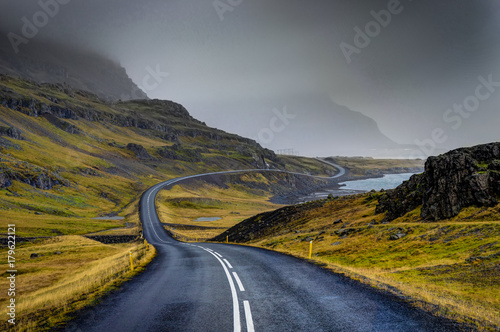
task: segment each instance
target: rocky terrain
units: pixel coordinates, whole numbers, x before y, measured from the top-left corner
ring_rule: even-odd
[[[312,211],[321,207],[326,203],[326,200],[322,200],[296,205],[287,206],[274,211],[262,213],[247,219],[217,236],[210,240],[222,242],[228,237],[234,242],[242,243],[251,241],[255,239],[261,239],[278,234],[283,230],[288,231],[306,222],[302,217],[306,215],[307,212]]]
[[[425,173],[415,175],[394,190],[389,190],[380,197],[377,213],[387,212],[387,220],[393,220],[421,206],[421,217],[430,220],[439,220],[453,217],[459,214],[462,209],[471,206],[479,206],[490,207],[496,205],[500,196],[500,143],[492,143],[468,148],[461,148],[436,157],[430,157],[425,164]]]

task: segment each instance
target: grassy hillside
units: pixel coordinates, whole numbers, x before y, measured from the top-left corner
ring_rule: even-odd
[[[468,207],[455,217],[437,222],[428,222],[422,219],[418,209],[390,222],[384,220],[386,214],[374,214],[380,193],[367,193],[358,195],[307,203],[283,208],[279,210],[254,216],[222,234],[215,240],[224,241],[228,235],[231,242],[243,243],[272,249],[308,259],[310,240],[313,244],[312,260],[335,271],[396,294],[418,306],[438,314],[472,324],[477,328],[498,329],[500,323],[500,204],[493,207]]]
[[[117,287],[124,281],[139,273],[155,256],[155,249],[151,246],[147,247],[141,243],[131,243],[108,245],[80,236],[60,236],[31,243],[17,244],[15,252],[18,274],[16,280],[16,324],[14,329],[5,319],[0,324],[1,329],[5,331],[42,331],[49,330],[71,317],[71,313],[86,306],[94,304],[101,296]],[[8,303],[7,292],[0,292],[0,304],[4,309]],[[0,284],[1,289],[9,289],[9,280],[1,277]],[[133,253],[135,271],[130,271],[129,252]],[[7,262],[3,260],[0,264],[0,268],[5,272],[9,269]],[[0,248],[0,255],[7,257],[7,248]],[[39,256],[33,258],[33,253]]]

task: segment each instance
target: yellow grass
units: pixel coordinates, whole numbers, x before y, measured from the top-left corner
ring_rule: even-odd
[[[179,240],[194,241],[203,241],[211,238],[249,217],[262,212],[273,210],[282,206],[269,202],[270,196],[259,196],[242,190],[238,187],[231,185],[226,189],[203,183],[197,183],[190,185],[176,185],[171,189],[160,192],[157,203],[160,219],[164,224],[175,224],[176,226],[167,225],[166,229],[173,233]],[[201,217],[217,217],[222,219],[216,221],[200,222],[194,221]],[[190,226],[202,227],[205,229],[190,229]],[[188,203],[188,208],[182,206],[183,201]],[[262,181],[261,177],[256,179]],[[180,202],[176,207],[176,202]]]
[[[436,223],[404,222],[413,218],[407,215],[388,224],[380,224],[383,215],[373,216],[375,202],[363,203],[370,193],[352,198],[339,199],[301,216],[305,222],[290,230],[278,232],[273,236],[252,241],[248,244],[264,247],[306,259],[309,252],[309,239],[313,240],[313,261],[325,266],[335,271],[382,289],[395,293],[416,305],[439,315],[472,324],[479,329],[492,330],[500,328],[500,257],[494,256],[500,246],[500,219],[498,215],[499,206],[487,209],[470,208],[462,212],[457,218]],[[346,236],[339,236],[334,232],[341,229],[343,223],[359,232]],[[398,240],[389,241],[389,236],[397,231],[398,226],[408,235]],[[471,215],[488,216],[488,220],[462,219]],[[466,261],[471,256],[491,257],[472,262]],[[333,225],[333,220],[342,219],[341,224]],[[379,224],[368,225],[372,220]]]
[[[155,256],[155,249],[150,245],[148,251],[143,243],[136,243],[107,245],[79,236],[64,236],[46,240],[33,244],[18,245],[16,252],[16,265],[18,269],[18,274],[16,280],[16,331],[38,331],[48,329],[62,322],[68,318],[68,314],[83,307],[94,303],[98,297],[141,270]],[[130,272],[129,254],[131,250],[136,268],[134,272]],[[1,293],[0,303],[2,307],[6,306],[7,294]],[[33,251],[44,256],[33,259],[28,258]],[[0,283],[1,289],[8,289],[3,277]],[[2,270],[7,270],[6,264],[0,264]],[[5,329],[7,325],[4,319],[2,323]],[[3,257],[7,253],[1,250]],[[61,254],[54,253],[61,250]]]

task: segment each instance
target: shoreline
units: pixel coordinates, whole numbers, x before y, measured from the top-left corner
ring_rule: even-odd
[[[371,175],[359,176],[353,176],[349,174],[349,170],[346,168],[346,174],[334,182],[321,187],[311,188],[309,190],[281,196],[273,196],[270,201],[274,203],[288,205],[293,205],[317,200],[326,199],[331,194],[336,197],[347,196],[369,192],[371,190],[351,189],[342,189],[346,185],[341,183],[350,181],[356,181],[372,179],[378,179],[382,178],[386,175],[411,174],[418,174],[418,172],[414,172],[414,169],[401,171],[393,173],[383,173]]]

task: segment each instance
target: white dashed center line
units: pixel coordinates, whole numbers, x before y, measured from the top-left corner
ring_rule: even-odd
[[[235,279],[241,292],[244,292],[245,290],[241,281],[238,276],[236,272],[233,272],[234,279]]]
[[[234,332],[240,332],[242,328],[241,325],[240,308],[238,296],[233,278],[238,286],[240,292],[245,292],[245,289],[237,273],[233,271],[231,278],[231,274],[228,269],[233,269],[233,267],[228,260],[218,253],[208,248],[201,246],[196,246],[199,248],[204,250],[209,253],[217,259],[223,268],[229,283],[231,291],[233,302],[233,308]],[[248,332],[254,332],[255,330],[251,311],[249,301],[243,301],[245,317],[246,324]]]
[[[233,268],[231,264],[226,260],[228,259],[223,259],[224,261],[231,270]]]
[[[244,304],[245,315],[247,326],[247,331],[250,332],[254,332],[254,326],[249,301],[245,301],[243,302]]]

